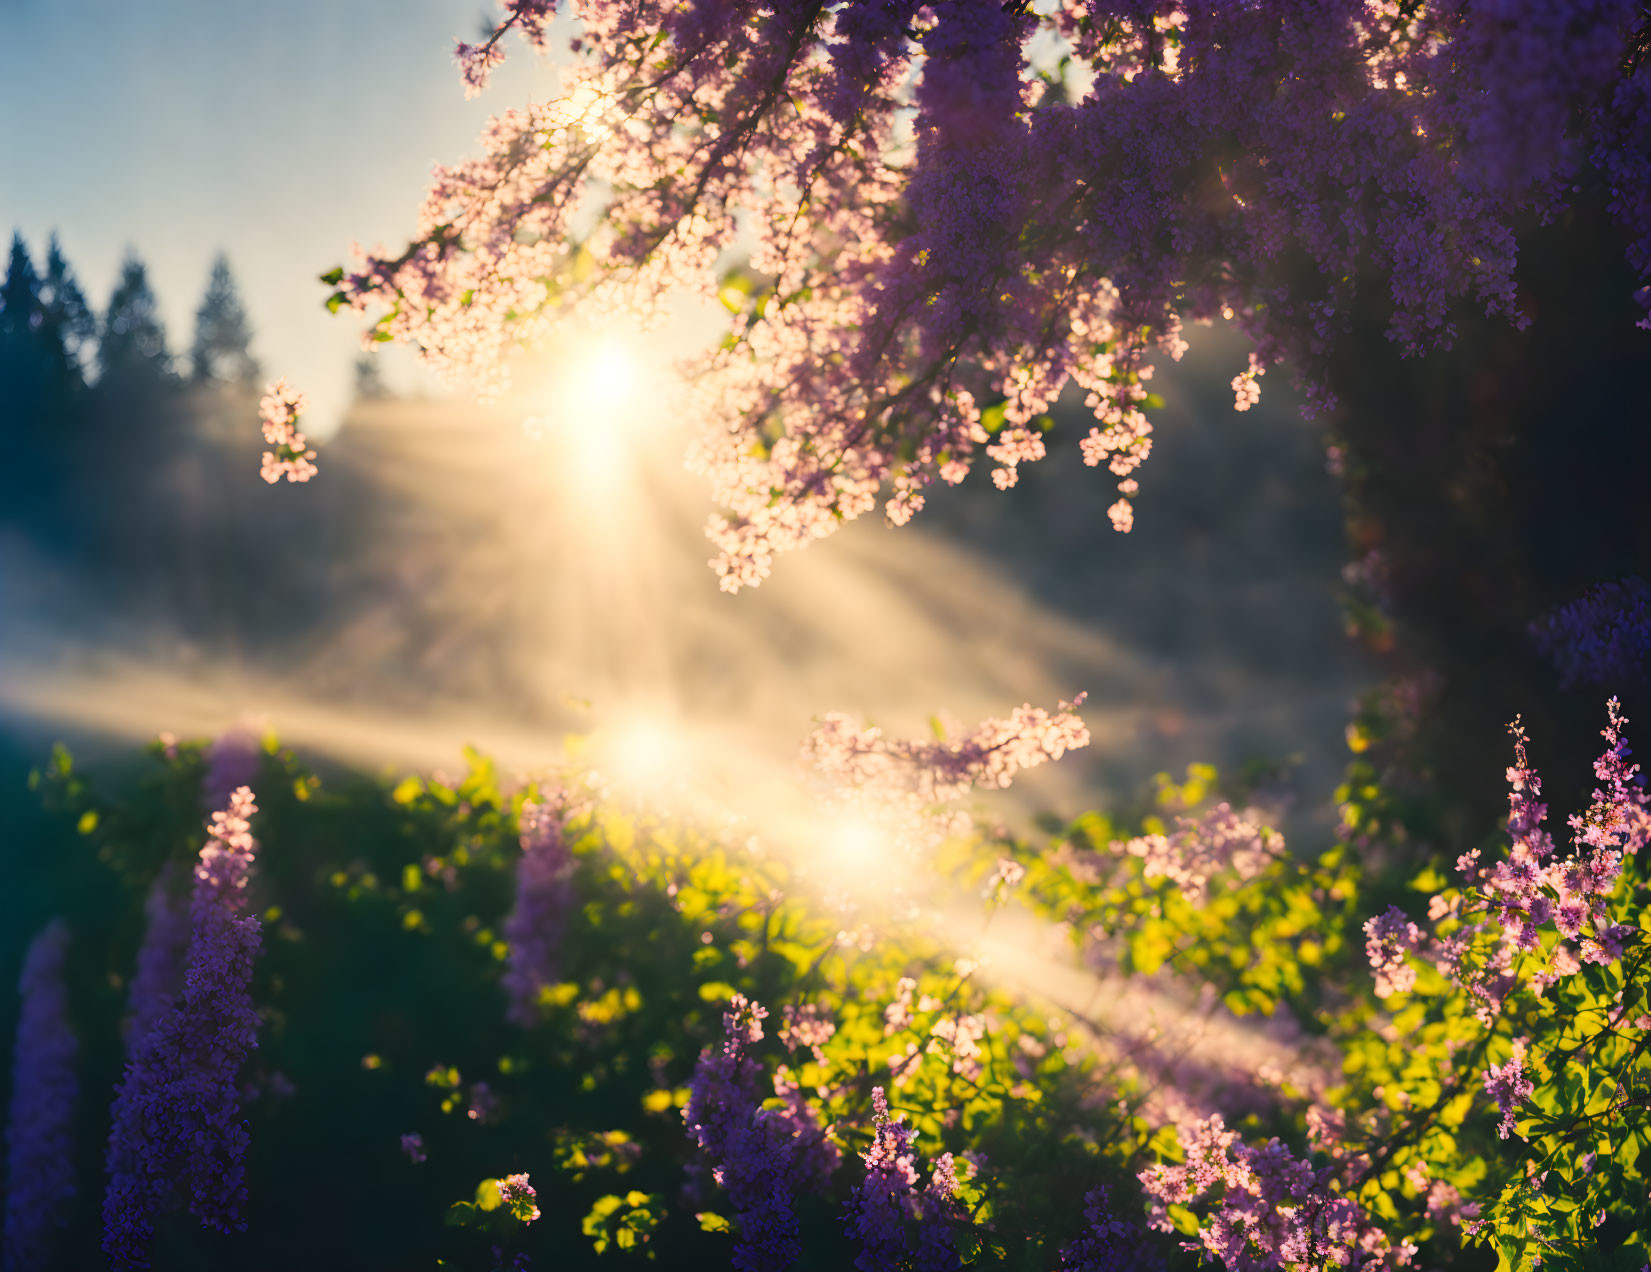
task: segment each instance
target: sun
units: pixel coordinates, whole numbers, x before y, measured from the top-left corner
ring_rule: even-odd
[[[534,399],[539,410],[524,423],[528,434],[549,444],[553,465],[570,490],[607,499],[631,476],[647,451],[659,447],[669,393],[665,368],[635,340],[620,334],[598,333],[575,338],[562,345],[549,360]]]

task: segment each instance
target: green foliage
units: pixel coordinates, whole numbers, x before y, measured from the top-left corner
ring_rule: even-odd
[[[1241,1035],[1291,1027],[1303,1057],[1330,1056],[1323,1079],[1250,1077],[1246,1104],[1227,1118],[1254,1143],[1276,1134],[1304,1157],[1309,1122],[1343,1126],[1311,1154],[1421,1265],[1622,1268],[1644,1264],[1651,1070],[1644,938],[1620,962],[1514,999],[1489,1029],[1457,985],[1424,966],[1412,993],[1374,999],[1361,924],[1391,897],[1419,913],[1427,896],[1455,899],[1445,862],[1375,871],[1367,834],[1392,843],[1410,811],[1359,749],[1343,792],[1343,842],[1311,856],[1279,855],[1247,880],[1217,876],[1197,905],[1115,844],[1235,791],[1204,765],[1158,782],[1151,804],[1126,819],[1090,812],[1030,839],[1001,835],[950,840],[932,863],[956,896],[988,896],[971,918],[840,912],[799,889],[787,862],[669,817],[593,795],[567,823],[575,898],[561,941],[560,979],[542,991],[533,1028],[508,1026],[501,991],[522,802],[545,795],[541,783],[511,784],[475,753],[458,779],[319,777],[269,741],[260,759],[255,908],[266,927],[255,992],[266,1026],[248,1074],[251,1208],[247,1235],[204,1238],[183,1219],[161,1230],[157,1266],[283,1268],[310,1258],[324,1239],[331,1259],[366,1267],[491,1267],[520,1253],[570,1268],[656,1258],[671,1266],[725,1266],[738,1220],[691,1151],[681,1120],[697,1056],[719,1041],[721,1006],[739,992],[772,1011],[756,1057],[806,1094],[844,1156],[828,1196],[799,1199],[805,1272],[853,1262],[840,1217],[871,1136],[870,1093],[879,1084],[916,1132],[922,1176],[943,1151],[957,1154],[967,1216],[954,1235],[969,1267],[1048,1270],[1079,1232],[1084,1192],[1103,1183],[1126,1214],[1141,1196],[1134,1172],[1178,1155],[1147,1033],[1132,1041],[1043,975],[1022,929],[1063,933],[1095,1002],[1135,987]],[[141,930],[142,893],[165,861],[187,862],[201,845],[203,749],[187,742],[162,750],[126,798],[107,799],[58,751],[34,783],[67,828],[60,892],[76,934],[79,1013],[94,1107],[118,1075],[118,1024]],[[1527,1038],[1536,1092],[1505,1142],[1482,1079]],[[815,1047],[783,1040],[784,1006],[810,1006],[837,1028]],[[540,1217],[500,1204],[498,1180],[529,1174]],[[88,1171],[76,1241],[94,1258],[97,1190]],[[1202,1213],[1175,1205],[1167,1218],[1184,1237],[1198,1233]],[[103,1128],[87,1118],[81,1160],[97,1162]],[[1644,863],[1631,860],[1623,899],[1643,895]],[[1472,1212],[1437,1203],[1451,1189],[1484,1225],[1462,1237]],[[415,1164],[398,1145],[416,1131],[429,1159]],[[1026,871],[1017,890],[1001,883],[1006,858]]]
[[[640,1249],[646,1258],[652,1259],[658,1250],[650,1244],[654,1231],[659,1227],[665,1208],[665,1201],[662,1196],[635,1191],[623,1195],[609,1194],[599,1198],[582,1221],[582,1232],[590,1238],[596,1254],[603,1254],[611,1245],[621,1251]]]

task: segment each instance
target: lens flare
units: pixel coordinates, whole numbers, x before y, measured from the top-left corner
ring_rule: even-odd
[[[823,855],[828,877],[840,874],[845,881],[874,875],[887,865],[889,846],[887,834],[871,820],[863,817],[845,817],[830,826],[824,838]]]
[[[551,460],[566,492],[595,506],[614,509],[646,451],[658,448],[669,395],[666,371],[660,358],[647,356],[638,343],[617,334],[595,334],[569,342],[552,360],[539,395],[541,412],[525,421],[524,432],[549,444]]]
[[[684,769],[684,748],[681,740],[661,719],[641,718],[620,727],[604,751],[612,775],[629,787],[659,787],[681,779]]]

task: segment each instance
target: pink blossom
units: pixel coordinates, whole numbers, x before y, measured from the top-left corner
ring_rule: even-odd
[[[1089,733],[1076,712],[1086,696],[1080,693],[1071,703],[1061,702],[1054,713],[1025,704],[1005,718],[988,718],[955,741],[890,739],[875,727],[861,729],[850,716],[829,713],[803,744],[803,760],[824,783],[828,798],[885,828],[893,844],[914,853],[971,828],[971,819],[953,805],[975,788],[1006,789],[1019,772],[1056,759],[1089,743]]]
[[[1178,886],[1191,905],[1203,905],[1211,877],[1230,870],[1241,880],[1251,878],[1284,853],[1283,837],[1222,801],[1199,816],[1177,816],[1177,830],[1171,835],[1147,834],[1122,843],[1123,850],[1144,861],[1144,878],[1166,878]]]
[[[1499,1066],[1490,1066],[1485,1074],[1484,1082],[1487,1093],[1495,1100],[1502,1115],[1498,1130],[1499,1136],[1506,1140],[1513,1129],[1517,1109],[1532,1097],[1535,1086],[1525,1070],[1526,1050],[1526,1039],[1515,1039],[1510,1059]]]
[[[520,1222],[530,1223],[539,1218],[541,1212],[536,1203],[536,1190],[532,1187],[527,1173],[520,1173],[507,1176],[499,1180],[497,1186],[501,1201]]]
[[[268,483],[273,484],[284,478],[290,482],[306,482],[319,472],[314,463],[316,452],[296,426],[297,419],[308,406],[305,396],[293,389],[283,377],[270,386],[260,401],[260,419],[264,441],[275,449],[263,453],[260,475]]]
[[[1156,363],[1181,357],[1184,324],[1229,319],[1255,346],[1233,389],[1237,406],[1253,404],[1261,371],[1290,360],[1315,407],[1330,405],[1327,369],[1369,278],[1383,278],[1389,337],[1406,352],[1450,345],[1460,301],[1522,325],[1514,277],[1520,225],[1561,209],[1588,162],[1608,178],[1611,210],[1628,232],[1631,267],[1651,270],[1651,166],[1643,144],[1651,86],[1620,71],[1634,0],[1523,0],[1422,8],[1316,0],[1156,8],[1094,21],[1080,4],[1005,7],[987,0],[820,5],[595,1],[582,5],[559,100],[504,111],[488,124],[475,157],[438,168],[406,248],[362,250],[331,278],[335,305],[371,316],[374,337],[408,344],[439,370],[500,389],[511,349],[544,340],[571,307],[651,326],[672,294],[717,298],[716,263],[733,241],[750,242],[752,269],[773,285],[737,308],[728,339],[696,363],[683,406],[698,427],[688,460],[710,485],[712,564],[728,591],[760,584],[776,561],[883,505],[898,524],[922,508],[930,487],[961,482],[985,453],[1004,489],[1043,451],[1031,429],[1070,383],[1094,415],[1081,455],[1118,484],[1108,520],[1125,532],[1153,439],[1147,383]],[[491,34],[458,50],[466,90],[480,90],[512,30],[543,48],[555,7],[547,0],[511,0]],[[1026,52],[1035,34],[1063,40],[1094,80],[1079,98],[1048,91]],[[607,194],[594,229],[585,224],[593,182]],[[996,442],[982,420],[1002,408]]]
[[[1376,977],[1376,997],[1385,999],[1395,993],[1408,993],[1415,983],[1417,971],[1406,962],[1406,956],[1417,949],[1422,939],[1422,931],[1396,907],[1390,906],[1383,915],[1365,922],[1364,928],[1367,938],[1367,955]]]
[[[1316,1173],[1308,1163],[1297,1159],[1275,1138],[1259,1148],[1248,1146],[1217,1117],[1178,1130],[1184,1164],[1151,1166],[1139,1175],[1149,1200],[1152,1227],[1171,1232],[1168,1205],[1193,1205],[1219,1189],[1210,1214],[1202,1219],[1197,1241],[1183,1248],[1209,1251],[1231,1269],[1292,1269],[1332,1264],[1352,1268],[1396,1267],[1406,1261],[1405,1249],[1394,1250],[1381,1230],[1353,1199],[1334,1194],[1329,1188],[1329,1169]]]

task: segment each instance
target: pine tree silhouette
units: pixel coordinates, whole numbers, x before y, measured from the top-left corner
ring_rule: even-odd
[[[10,464],[16,460],[19,448],[31,448],[38,434],[35,419],[47,374],[46,340],[43,333],[44,315],[40,295],[40,281],[20,233],[13,238],[4,281],[0,285],[0,448],[4,448]]]
[[[31,336],[39,331],[44,318],[40,295],[41,285],[21,233],[14,233],[6,275],[0,287],[0,336],[11,338]]]
[[[354,362],[354,396],[359,400],[381,400],[390,396],[390,390],[383,380],[377,357],[372,354],[363,352]]]
[[[250,351],[251,326],[225,255],[220,252],[213,261],[208,286],[196,315],[195,336],[190,355],[192,380],[198,384],[210,383],[250,385],[260,377],[260,367]]]
[[[129,252],[122,266],[121,273],[104,318],[98,349],[99,384],[121,382],[128,387],[164,385],[172,380],[172,360],[166,346],[165,332],[155,296],[149,284],[145,267],[135,254]]]
[[[97,320],[75,279],[54,232],[49,241],[45,272],[40,292],[44,318],[44,330],[53,353],[62,371],[78,382],[83,381],[86,367],[97,332]]]
[[[84,330],[90,321],[54,239],[44,280],[37,274],[24,241],[19,234],[13,240],[4,282],[0,284],[0,448],[6,459],[0,466],[0,520],[42,532],[42,520],[60,497],[68,450],[81,427],[76,398],[83,385],[78,361],[71,358],[65,343],[66,324]],[[78,301],[83,316],[75,321],[65,317]]]

